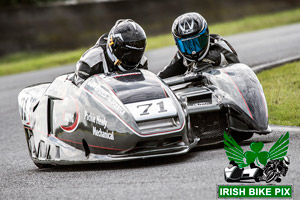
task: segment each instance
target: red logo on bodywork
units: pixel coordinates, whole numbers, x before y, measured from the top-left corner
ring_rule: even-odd
[[[66,109],[63,115],[64,120],[63,118],[63,120],[68,122],[72,124],[67,126],[60,125],[61,128],[66,132],[71,132],[75,131],[78,126],[79,122],[79,107],[77,101],[72,97],[73,104],[76,108],[75,116],[74,118],[74,112],[73,114],[69,112],[68,113]],[[68,108],[73,106],[71,106],[71,105],[67,105]],[[70,117],[71,116],[73,117]],[[75,121],[74,119],[75,118]]]

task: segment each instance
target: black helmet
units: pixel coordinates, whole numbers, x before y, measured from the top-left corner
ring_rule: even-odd
[[[176,18],[172,26],[172,33],[179,51],[186,59],[193,62],[198,61],[204,58],[208,51],[209,47],[209,32],[207,23],[205,19],[199,14],[194,12],[190,12],[182,15]]]
[[[118,20],[109,33],[106,48],[107,46],[107,51],[109,58],[113,61],[114,65],[118,66],[121,71],[125,71],[127,70],[134,69],[139,63],[144,53],[146,45],[146,35],[142,27],[132,20],[130,19],[126,19],[124,20]]]
[[[283,158],[283,162],[287,167],[290,163],[290,160],[288,156],[284,156]]]

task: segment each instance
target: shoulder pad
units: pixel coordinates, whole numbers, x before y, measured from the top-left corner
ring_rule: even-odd
[[[82,56],[80,59],[80,61],[87,63],[90,67],[92,67],[102,61],[103,61],[102,58],[101,53],[102,55],[104,51],[103,50],[101,47],[95,47],[97,48],[92,48],[89,50],[84,54]]]
[[[213,42],[217,40],[218,41],[219,40],[223,40],[225,39],[221,36],[217,34],[210,34],[210,38],[212,41]]]
[[[213,44],[217,44],[221,46],[223,48],[235,54],[237,53],[235,51],[232,47],[223,37],[217,34],[212,34],[210,35],[211,37],[211,41]]]
[[[97,46],[101,46],[103,48],[105,46],[106,46],[108,35],[106,32],[105,34],[104,34],[97,40],[96,44]]]

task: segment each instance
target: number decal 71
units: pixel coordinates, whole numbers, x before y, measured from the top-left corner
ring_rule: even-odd
[[[137,108],[144,107],[145,107],[145,108],[141,114],[140,112],[140,116],[147,115],[151,114],[149,112],[149,108],[154,104],[150,103],[147,103],[149,104],[137,105]],[[156,105],[160,106],[159,107],[158,113],[167,112],[167,111],[164,106],[164,102],[162,101],[156,104]]]

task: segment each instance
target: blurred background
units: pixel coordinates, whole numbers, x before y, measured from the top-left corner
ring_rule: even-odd
[[[86,47],[93,45],[99,36],[109,30],[118,18],[130,18],[142,25],[148,36],[153,36],[165,33],[170,33],[171,26],[174,19],[180,14],[191,11],[196,11],[203,15],[207,20],[210,25],[216,23],[233,20],[253,15],[269,13],[286,10],[300,6],[299,0],[228,0],[131,0],[125,0],[121,1],[115,0],[0,0],[0,57],[6,55],[18,52],[31,51],[52,51],[70,50],[75,48]]]

